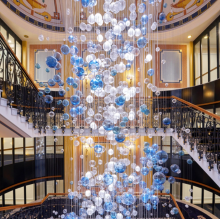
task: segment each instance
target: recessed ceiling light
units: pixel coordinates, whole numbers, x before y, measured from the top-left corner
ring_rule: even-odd
[[[205,39],[209,38],[208,37],[207,34],[204,38]]]
[[[28,35],[24,35],[25,38],[29,38],[29,36]]]
[[[191,35],[189,35],[188,38],[191,38]]]

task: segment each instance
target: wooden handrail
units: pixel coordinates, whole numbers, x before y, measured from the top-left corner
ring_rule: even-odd
[[[214,188],[209,186],[202,183],[187,179],[176,177],[174,177],[175,179],[180,180],[187,182],[193,183],[199,185],[200,185],[206,188],[216,192],[216,193],[220,194],[220,190],[218,190]],[[168,178],[171,176],[166,176]]]
[[[56,175],[58,176],[49,176],[37,178],[21,182],[8,187],[0,191],[0,194],[3,193],[3,192],[8,190],[17,186],[22,185],[26,183],[38,180],[45,179],[55,178],[59,178],[63,177],[60,175]]]
[[[175,96],[173,96],[171,97],[187,105],[188,106],[197,110],[204,113],[205,114],[210,116],[220,121],[220,116],[219,116],[208,111],[193,104],[177,97]]]
[[[27,204],[19,205],[10,206],[2,207],[1,206],[0,211],[6,211],[14,209],[30,207],[35,206],[42,205],[46,200],[49,196],[60,196],[58,195],[64,196],[69,194],[67,193],[48,193],[40,202],[36,202]],[[170,196],[172,199],[175,205],[179,212],[181,219],[185,219],[175,199],[172,194],[162,193],[158,193],[155,195],[164,196]],[[139,195],[140,193],[138,192],[137,194],[137,192],[134,194]]]
[[[34,82],[29,76],[29,75],[19,60],[14,52],[9,45],[7,41],[1,33],[0,31],[0,36],[3,40],[5,44],[6,44],[10,51],[12,53],[16,60],[19,64],[24,72],[26,76],[32,83],[36,90],[39,92],[39,90]]]

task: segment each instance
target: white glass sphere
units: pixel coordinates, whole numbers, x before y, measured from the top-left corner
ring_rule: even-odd
[[[92,103],[93,101],[93,97],[90,95],[89,94],[86,98],[86,100],[88,103]]]
[[[103,41],[103,37],[100,33],[97,37],[98,42],[102,42]]]

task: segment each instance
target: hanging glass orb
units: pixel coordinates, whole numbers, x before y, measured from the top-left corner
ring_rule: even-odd
[[[61,52],[65,55],[69,54],[70,50],[71,49],[67,46],[69,45],[62,45],[61,48]]]
[[[115,167],[114,168],[116,173],[123,173],[126,169],[126,165],[122,162],[117,162],[116,164],[115,162]]]
[[[184,152],[185,151],[181,150],[178,152],[179,156],[183,156],[184,154]]]
[[[174,184],[176,180],[175,179],[175,178],[171,176],[168,178],[168,182],[171,184]]]
[[[146,25],[148,21],[148,16],[146,15],[142,15],[141,20],[142,25]],[[145,5],[145,4],[144,3],[144,5]]]
[[[108,186],[113,183],[113,179],[112,175],[108,174],[104,174],[103,179],[104,184]]]
[[[46,95],[44,98],[45,103],[50,104],[53,102],[53,97],[50,95]]]
[[[49,79],[48,81],[48,85],[52,87],[55,86],[56,83],[55,82],[53,79]]]
[[[39,63],[36,63],[35,66],[35,68],[40,69],[41,67]]]
[[[155,184],[163,184],[166,180],[166,178],[164,174],[160,172],[156,172],[153,176],[153,180]]]
[[[165,163],[168,159],[168,155],[167,152],[166,152],[162,150],[157,152],[155,157],[157,161],[161,164],[161,163]]]
[[[163,124],[167,126],[171,124],[171,119],[167,118],[164,118],[163,120]]]
[[[166,18],[166,16],[164,12],[163,12],[159,14],[159,20],[162,21]]]
[[[121,96],[123,95],[120,96],[115,99],[115,104],[119,106],[125,105],[124,104],[126,100],[125,96]]]
[[[153,69],[149,69],[147,73],[148,73],[149,77],[150,76],[154,75],[154,70]]]
[[[187,159],[187,164],[191,165],[193,162],[191,159]]]
[[[170,167],[171,171],[175,173],[178,173],[180,169],[178,165],[176,164],[172,164]]]
[[[70,97],[70,102],[74,105],[78,105],[80,102],[80,97],[78,95],[74,95]]]
[[[52,56],[48,56],[46,59],[46,63],[48,67],[53,68],[55,68],[57,64],[57,59],[56,58]]]
[[[124,142],[125,138],[125,135],[121,133],[115,135],[115,140],[120,143]]]
[[[71,108],[69,112],[70,116],[72,117],[76,117],[77,115],[77,113],[76,108]]]
[[[92,72],[97,72],[99,70],[100,66],[98,61],[94,60],[93,60],[89,62],[89,70]]]
[[[56,74],[56,76],[55,74],[53,78],[54,82],[56,82],[57,83],[61,81],[61,77],[60,76]],[[49,84],[49,83],[48,82],[48,84]]]
[[[95,145],[94,150],[96,153],[101,153],[103,150],[103,146],[98,144],[99,145]]]
[[[144,175],[144,176],[148,175],[149,171],[150,170],[146,167],[142,167],[141,170],[142,175]]]
[[[137,44],[138,48],[144,48],[145,47],[147,43],[147,39],[144,37],[142,37],[137,40]]]
[[[102,125],[105,130],[109,131],[113,130],[114,126],[113,122],[109,120],[104,120]]]
[[[59,88],[59,92],[58,92],[60,96],[64,96],[66,92],[62,87],[60,90]]]

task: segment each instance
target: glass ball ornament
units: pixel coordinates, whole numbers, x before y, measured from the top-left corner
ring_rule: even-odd
[[[178,165],[176,164],[172,164],[170,167],[171,171],[175,173],[177,173],[180,169]]]
[[[145,47],[147,43],[147,39],[144,37],[142,37],[137,40],[137,44],[138,48],[144,48]]]
[[[171,124],[171,119],[169,118],[164,118],[163,120],[163,124],[167,126]]]
[[[176,180],[175,179],[175,178],[171,176],[168,178],[168,182],[171,184],[174,184]]]

